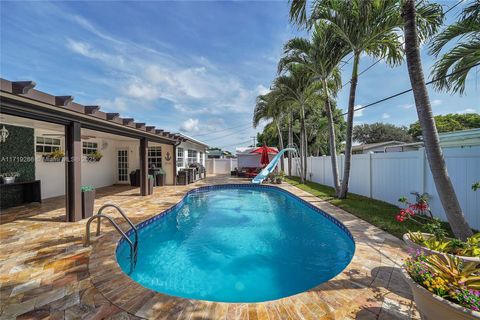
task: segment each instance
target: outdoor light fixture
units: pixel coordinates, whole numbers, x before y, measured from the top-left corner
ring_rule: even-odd
[[[5,127],[4,125],[2,129],[0,129],[0,142],[4,143],[8,137],[9,136],[9,132]]]

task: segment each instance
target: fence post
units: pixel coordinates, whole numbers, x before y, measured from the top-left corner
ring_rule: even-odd
[[[369,197],[372,198],[373,198],[373,175],[372,168],[373,170],[372,160],[372,153],[368,153],[369,171]]]
[[[325,184],[326,179],[325,174],[325,167],[326,155],[322,155],[322,181],[321,183],[325,185],[326,183]]]
[[[212,158],[212,174],[216,174],[215,163],[216,163],[216,159],[214,158]]]
[[[425,151],[424,146],[417,151],[418,153],[418,162],[417,167],[418,172],[418,192],[422,195],[425,191],[426,193],[425,183],[426,163],[425,159],[426,159],[425,155]],[[413,190],[413,191],[417,191],[417,190]]]

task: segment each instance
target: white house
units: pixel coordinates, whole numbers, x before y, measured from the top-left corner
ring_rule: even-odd
[[[206,153],[208,146],[207,144],[184,134],[178,134],[185,139],[177,146],[177,152],[176,163],[177,171],[183,168],[188,167],[189,164],[194,163],[198,163],[205,167]]]

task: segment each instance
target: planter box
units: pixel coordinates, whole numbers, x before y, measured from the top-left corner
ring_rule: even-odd
[[[402,274],[405,280],[409,285],[412,291],[415,303],[420,313],[422,320],[436,320],[440,319],[457,320],[467,320],[480,319],[480,313],[463,307],[433,294],[415,282],[406,271],[402,267]]]
[[[88,218],[92,216],[93,214],[94,208],[95,194],[95,190],[90,191],[82,192],[82,219]]]
[[[148,179],[148,195],[152,195],[153,194],[154,184],[154,179]]]
[[[101,158],[97,158],[89,156],[86,156],[86,160],[89,162],[98,162],[102,159]]]
[[[43,162],[61,162],[63,159],[63,157],[59,158],[51,157],[43,155],[42,158],[43,158]]]
[[[480,263],[480,257],[472,257],[455,255],[447,253],[444,253],[424,247],[410,240],[410,237],[408,233],[407,233],[403,235],[403,239],[409,249],[411,249],[414,251],[420,250],[421,251],[428,255],[429,254],[441,256],[446,254],[452,256],[456,257],[461,260],[467,262],[475,262]],[[423,233],[421,234],[426,238],[433,237],[433,234]],[[447,240],[449,239],[448,237]]]

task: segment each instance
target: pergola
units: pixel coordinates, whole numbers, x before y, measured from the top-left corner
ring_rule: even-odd
[[[101,111],[99,105],[83,105],[73,102],[74,96],[55,96],[34,89],[36,84],[32,81],[10,81],[0,78],[0,113],[51,123],[64,126],[65,137],[66,203],[67,221],[77,221],[82,218],[81,207],[81,158],[82,154],[81,137],[81,129],[84,128],[131,138],[138,139],[140,143],[140,195],[145,196],[148,192],[148,167],[147,150],[149,142],[156,142],[174,146],[173,158],[173,168],[176,169],[176,146],[187,139],[178,134],[172,133],[141,123],[135,122],[133,118],[123,118],[117,113],[106,113]]]

